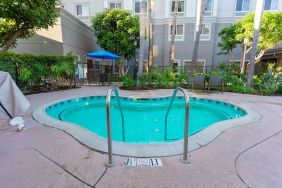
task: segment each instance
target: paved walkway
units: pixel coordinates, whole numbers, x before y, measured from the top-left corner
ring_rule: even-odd
[[[257,96],[228,93],[221,94],[217,93],[192,93],[192,95],[228,101],[240,104],[245,104],[256,110],[262,115],[262,119],[257,122],[231,128],[219,136],[206,146],[190,153],[191,157],[191,164],[185,165],[179,161],[180,156],[162,158],[163,167],[145,168],[125,167],[123,163],[127,157],[114,156],[118,166],[106,170],[104,165],[107,160],[107,154],[96,152],[82,145],[69,135],[62,131],[40,125],[31,118],[31,113],[35,106],[67,97],[74,97],[90,95],[105,95],[108,87],[84,87],[79,89],[32,95],[27,96],[32,105],[29,111],[24,117],[28,128],[21,132],[16,132],[15,128],[8,127],[7,119],[0,111],[0,187],[7,188],[20,188],[47,187],[70,188],[75,187],[120,188],[141,188],[146,187],[150,188],[195,187],[216,187],[250,187],[261,188],[282,187],[282,97]],[[172,90],[157,90],[144,92],[128,91],[121,91],[121,95],[140,96],[152,96],[171,95]]]

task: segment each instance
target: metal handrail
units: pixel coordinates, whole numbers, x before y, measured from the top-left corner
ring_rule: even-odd
[[[107,167],[111,167],[115,165],[114,160],[113,162],[112,151],[112,139],[111,122],[110,104],[111,99],[111,95],[114,90],[117,100],[121,115],[122,119],[122,133],[123,141],[125,141],[125,136],[124,121],[124,117],[120,102],[119,97],[119,89],[117,86],[113,86],[108,90],[106,98],[106,108],[107,120],[107,124],[108,142],[108,154],[109,160],[107,164],[106,165]]]
[[[174,91],[165,117],[165,132],[164,139],[167,140],[167,126],[168,116],[171,109],[173,103],[178,92],[179,91],[180,91],[184,94],[185,102],[185,115],[184,128],[184,132],[183,155],[182,162],[187,163],[189,163],[188,158],[188,139],[189,121],[189,97],[188,92],[184,89],[180,87],[177,87]]]

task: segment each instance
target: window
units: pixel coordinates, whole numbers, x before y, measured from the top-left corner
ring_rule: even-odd
[[[237,0],[235,14],[235,16],[244,16],[249,10],[250,4],[250,0]]]
[[[109,4],[109,8],[112,9],[117,8],[121,9],[122,7],[122,3],[120,2],[110,2]]]
[[[174,63],[174,65],[182,67],[180,66],[182,66],[181,61],[182,60],[176,60],[175,58]]]
[[[178,73],[179,74],[186,72],[185,71],[181,60],[179,60],[175,59],[173,65],[173,71]]]
[[[204,73],[205,71],[205,60],[198,60],[198,61],[195,68],[195,72],[198,73]],[[189,71],[192,65],[192,60],[184,60],[185,71],[188,72],[188,69]]]
[[[212,14],[212,0],[206,0],[205,8],[204,15],[207,16],[211,16]]]
[[[183,41],[184,39],[184,24],[177,24],[176,27],[175,36],[175,40],[178,41]],[[169,40],[171,40],[172,28],[174,26],[170,25],[169,34]]]
[[[177,15],[180,16],[184,16],[185,14],[185,4],[184,0],[179,0],[178,2],[178,6]],[[173,1],[175,0],[171,1],[171,15],[173,15],[175,7],[175,1]]]
[[[176,28],[175,35],[183,35],[183,29],[184,25],[182,24],[180,25],[176,25]],[[171,24],[170,36],[172,33],[173,27]]]
[[[89,5],[88,4],[84,4],[82,5],[76,5],[76,15],[79,16],[89,16]]]
[[[265,0],[264,5],[264,10],[271,10],[269,11],[273,10],[277,10],[278,8],[278,6],[279,0]]]
[[[140,1],[135,1],[134,6],[134,13],[136,14],[140,14],[141,8],[141,6]],[[145,1],[145,13],[147,13],[148,9],[147,1]]]
[[[211,24],[202,24],[201,30],[200,33],[200,40],[210,40],[211,28]]]

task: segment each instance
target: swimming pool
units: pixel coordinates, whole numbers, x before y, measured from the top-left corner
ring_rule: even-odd
[[[183,97],[177,97],[168,117],[167,132],[167,139],[164,138],[165,122],[165,115],[171,99],[170,97],[158,98],[132,98],[120,97],[121,106],[124,114],[124,136],[125,140],[123,141],[122,121],[120,112],[117,103],[116,97],[112,97],[111,107],[112,137],[114,141],[139,144],[145,144],[167,142],[174,142],[183,138],[185,101]],[[69,122],[86,129],[94,134],[107,139],[106,109],[105,104],[106,97],[102,96],[92,96],[66,100],[48,106],[45,111],[50,116],[60,121]],[[189,131],[189,136],[190,136],[204,129],[217,122],[233,119],[245,116],[247,114],[245,110],[232,104],[213,100],[190,97],[190,108]]]

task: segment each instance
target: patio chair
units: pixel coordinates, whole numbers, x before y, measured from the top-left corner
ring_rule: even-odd
[[[109,87],[111,84],[111,75],[109,74],[99,74],[99,87],[101,84],[104,85],[104,82],[107,82]]]
[[[196,89],[201,89],[205,90],[206,88],[205,76],[203,75],[195,75],[193,78],[192,85],[192,89],[198,88]]]
[[[223,95],[224,85],[224,83],[221,76],[212,76],[214,75],[210,76],[210,78],[208,84],[208,90],[212,89],[216,89],[220,88],[220,89]]]

